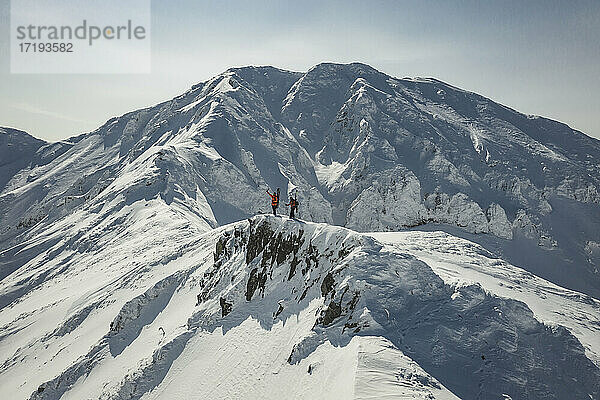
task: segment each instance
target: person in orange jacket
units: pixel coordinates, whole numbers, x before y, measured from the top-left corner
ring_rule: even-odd
[[[289,203],[286,204],[286,206],[290,206],[290,218],[293,219],[295,218],[295,213],[297,210],[299,204],[297,198],[297,194],[295,194],[295,197],[291,197],[290,195]]]
[[[279,204],[280,188],[277,188],[277,189],[276,193],[271,194],[267,188],[267,192],[271,198],[271,202],[273,213],[273,215],[277,216],[277,209]]]

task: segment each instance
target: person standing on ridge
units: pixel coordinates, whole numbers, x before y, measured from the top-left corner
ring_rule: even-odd
[[[299,204],[297,198],[297,194],[296,192],[295,197],[290,197],[289,203],[286,204],[286,206],[290,206],[290,218],[293,219],[295,218],[295,213]]]
[[[280,188],[277,188],[277,192],[272,194],[270,193],[268,189],[267,188],[267,192],[271,198],[271,202],[273,213],[273,215],[277,216],[277,209],[279,204]]]

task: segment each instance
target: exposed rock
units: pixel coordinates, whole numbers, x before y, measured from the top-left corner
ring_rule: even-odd
[[[250,273],[247,284],[246,289],[246,300],[249,301],[253,298],[252,297],[257,289],[262,289],[263,291],[267,279],[267,275],[264,269],[260,272],[258,268],[254,268]]]
[[[321,316],[319,322],[326,326],[330,325],[333,321],[341,315],[342,311],[341,305],[333,301],[332,300],[325,309],[321,311]]]
[[[416,226],[422,224],[426,217],[425,207],[421,203],[421,191],[419,181],[413,173],[403,168],[399,167],[375,178],[372,185],[363,190],[350,207],[346,218],[348,227],[354,229],[362,231],[392,230],[404,227]]]
[[[333,287],[335,283],[335,281],[330,271],[325,277],[323,280],[321,287],[321,293],[323,297],[326,297],[333,289]]]
[[[478,204],[470,200],[466,194],[462,193],[457,193],[451,197],[445,193],[436,192],[425,196],[424,202],[427,209],[430,221],[452,224],[463,228],[469,232],[474,233],[489,233],[489,228],[488,221],[486,215]]]
[[[232,311],[233,307],[233,303],[231,303],[227,302],[225,298],[221,297],[220,296],[219,303],[220,301],[221,311],[221,316],[224,317],[228,315]]]
[[[486,212],[486,216],[488,220],[489,224],[489,232],[501,238],[508,239],[513,239],[512,224],[507,220],[506,214],[503,208],[499,205],[495,203],[491,203]]]

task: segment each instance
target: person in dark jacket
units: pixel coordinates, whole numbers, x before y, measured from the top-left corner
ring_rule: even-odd
[[[296,193],[294,197],[290,197],[289,203],[286,204],[286,206],[290,206],[290,218],[293,219],[295,218],[295,212],[297,212],[297,209],[299,204],[297,199],[297,195]]]
[[[277,209],[279,204],[280,188],[277,188],[277,189],[276,193],[271,194],[267,188],[267,192],[271,198],[271,202],[273,213],[273,215],[277,216]]]

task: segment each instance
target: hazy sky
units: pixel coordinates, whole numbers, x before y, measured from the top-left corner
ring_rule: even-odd
[[[17,127],[43,139],[54,141],[95,129],[111,117],[169,99],[185,91],[193,84],[207,79],[233,66],[254,65],[271,65],[286,69],[305,71],[319,62],[364,62],[392,76],[432,76],[464,89],[474,91],[525,113],[541,115],[562,121],[592,136],[600,138],[600,1],[349,1],[209,1],[173,0],[152,2],[152,74],[145,75],[11,75],[8,50],[9,24],[9,0],[0,0],[0,126]]]

